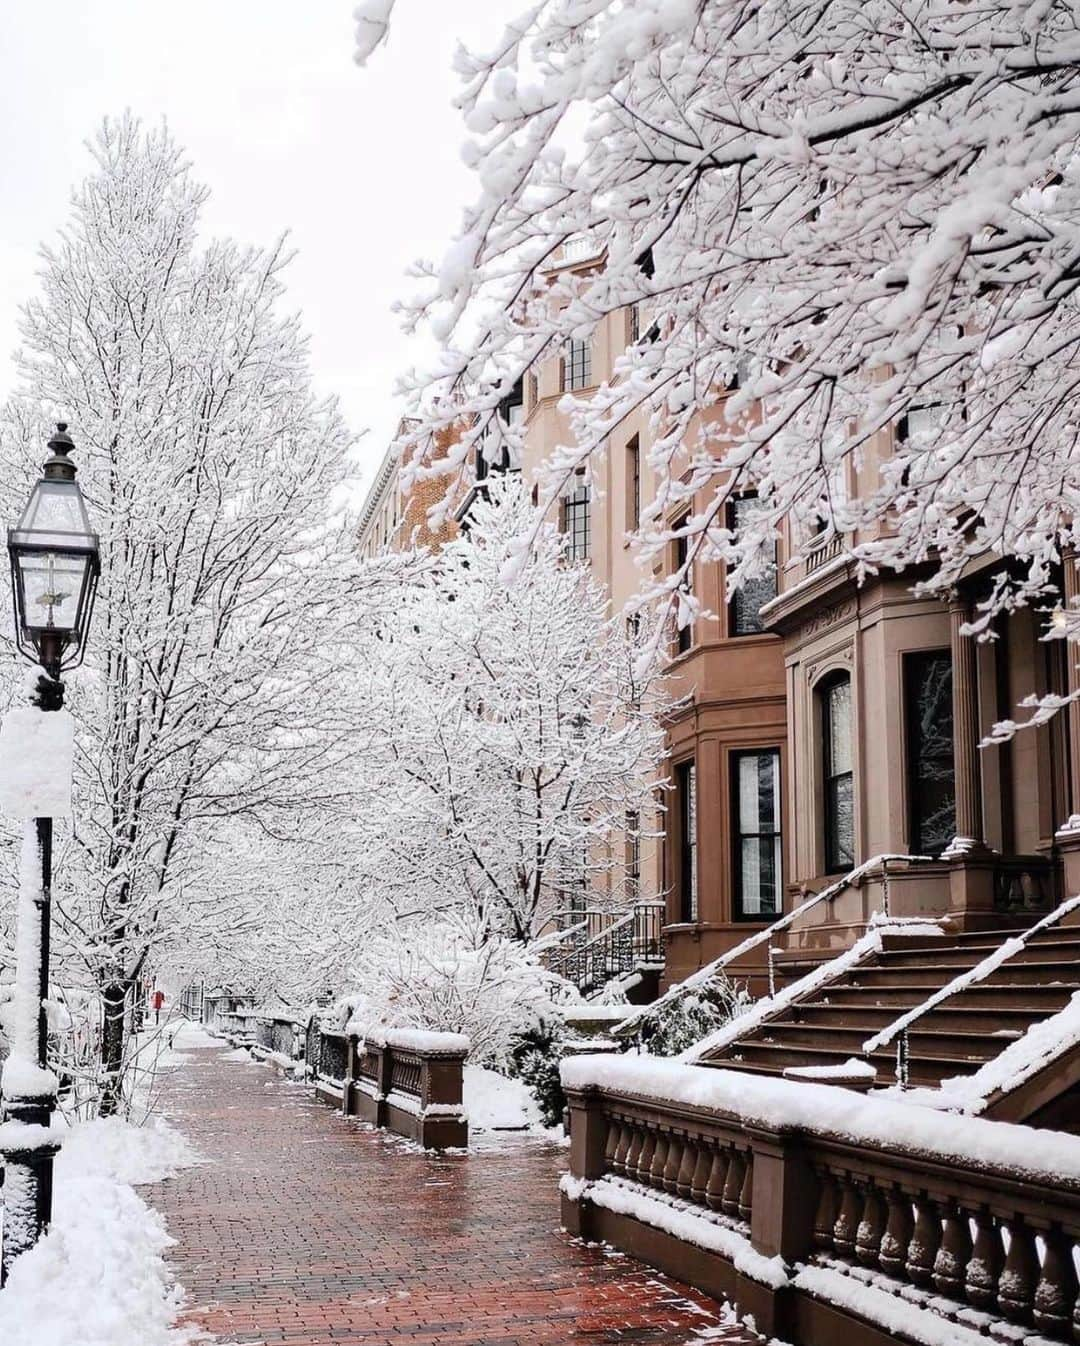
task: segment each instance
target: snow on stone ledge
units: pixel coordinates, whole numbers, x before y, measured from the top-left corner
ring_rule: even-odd
[[[404,1028],[393,1028],[382,1025],[371,1026],[354,1017],[349,1022],[345,1031],[348,1036],[354,1036],[373,1046],[416,1052],[428,1056],[450,1056],[467,1055],[471,1045],[468,1037],[461,1034]]]
[[[592,1055],[568,1059],[560,1066],[564,1087],[577,1091],[592,1086],[653,1100],[720,1110],[748,1124],[771,1129],[799,1129],[877,1148],[901,1149],[948,1162],[959,1160],[978,1169],[1007,1168],[1042,1182],[1080,1184],[1080,1137],[1042,1129],[1034,1146],[1031,1127],[949,1114],[907,1103],[887,1101],[826,1085],[765,1077],[644,1057]]]

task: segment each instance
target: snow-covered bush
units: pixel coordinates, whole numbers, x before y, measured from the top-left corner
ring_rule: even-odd
[[[350,977],[357,990],[340,1001],[336,1014],[343,1028],[351,1016],[368,1024],[459,1033],[470,1038],[472,1062],[497,1067],[507,1065],[514,1040],[540,1023],[559,980],[546,970],[526,946],[497,935],[480,934],[463,921],[446,920],[391,923],[368,938],[354,956]]]
[[[650,1055],[674,1056],[689,1048],[745,1011],[752,1001],[744,985],[732,981],[723,974],[718,974],[705,985],[659,1002],[643,1021],[640,1035],[641,1045]]]
[[[565,1026],[556,1015],[542,1017],[513,1039],[508,1060],[508,1073],[522,1081],[530,1090],[538,1106],[543,1124],[549,1128],[562,1123],[566,1100],[560,1077],[560,1068],[565,1040]]]

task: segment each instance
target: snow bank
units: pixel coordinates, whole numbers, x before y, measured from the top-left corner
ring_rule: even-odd
[[[175,1326],[184,1296],[164,1262],[164,1252],[171,1243],[162,1218],[127,1183],[155,1181],[196,1160],[185,1139],[163,1123],[137,1128],[114,1118],[78,1125],[68,1133],[56,1164],[54,1223],[47,1237],[14,1264],[7,1286],[0,1293],[0,1342],[41,1346],[183,1346],[200,1338],[196,1330]]]
[[[1007,1167],[1046,1184],[1080,1184],[1080,1137],[1043,1129],[1034,1146],[1030,1127],[942,1113],[929,1108],[854,1093],[830,1085],[771,1078],[644,1057],[594,1055],[567,1059],[560,1067],[564,1086],[572,1090],[593,1086],[655,1100],[721,1110],[748,1124],[771,1128],[798,1128],[877,1148],[901,1149],[948,1162],[959,1161],[976,1169]]]
[[[494,1071],[467,1064],[464,1069],[463,1096],[471,1131],[489,1131],[493,1130],[518,1131],[541,1128],[541,1120],[537,1104],[527,1087],[519,1080],[511,1079]]]
[[[217,1048],[221,1047],[221,1041],[210,1034],[199,1024],[189,1020],[183,1020],[169,1038],[169,1046],[176,1050],[189,1050],[196,1049]]]

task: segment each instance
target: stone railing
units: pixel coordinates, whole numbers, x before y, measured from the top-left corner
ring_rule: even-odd
[[[286,1013],[273,1014],[258,1013],[253,1016],[254,1037],[251,1046],[252,1056],[290,1073],[302,1065],[305,1053],[304,1021]]]
[[[344,1113],[404,1135],[427,1148],[440,1149],[466,1146],[468,1139],[467,1117],[463,1104],[463,1065],[469,1050],[468,1039],[456,1034],[385,1028],[365,1029],[363,1025],[350,1024],[347,1033],[336,1033],[324,1028],[319,1029],[319,1064],[316,1074],[316,1091],[323,1100],[341,1107]]]
[[[1021,1341],[1028,1327],[1057,1342],[1080,1340],[1080,1306],[1075,1262],[1080,1236],[1080,1138],[1001,1123],[943,1115],[917,1106],[852,1096],[836,1088],[625,1058],[581,1058],[563,1066],[571,1117],[571,1172],[563,1181],[563,1220],[569,1230],[586,1238],[605,1240],[753,1313],[758,1330],[809,1346],[868,1346],[894,1340],[946,1340],[956,1346],[997,1337]]]
[[[317,1024],[314,1033],[314,1083],[317,1096],[335,1106],[342,1107],[349,1075],[350,1050],[348,1038],[343,1031],[335,1031]]]

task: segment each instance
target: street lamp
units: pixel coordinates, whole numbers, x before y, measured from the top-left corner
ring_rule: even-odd
[[[15,1024],[3,1078],[5,1132],[4,1233],[0,1278],[2,1285],[15,1258],[34,1244],[51,1222],[53,1144],[30,1143],[23,1137],[41,1140],[44,1132],[20,1127],[49,1129],[56,1101],[47,1066],[50,911],[53,817],[33,816],[34,832],[26,821],[23,866],[40,864],[40,888],[33,873],[23,874],[21,884],[33,894],[32,906],[20,900],[14,999]],[[51,454],[16,526],[8,531],[17,647],[42,670],[32,700],[39,713],[63,708],[61,673],[82,663],[100,570],[99,547],[68,455],[74,446],[62,422],[48,443]]]

